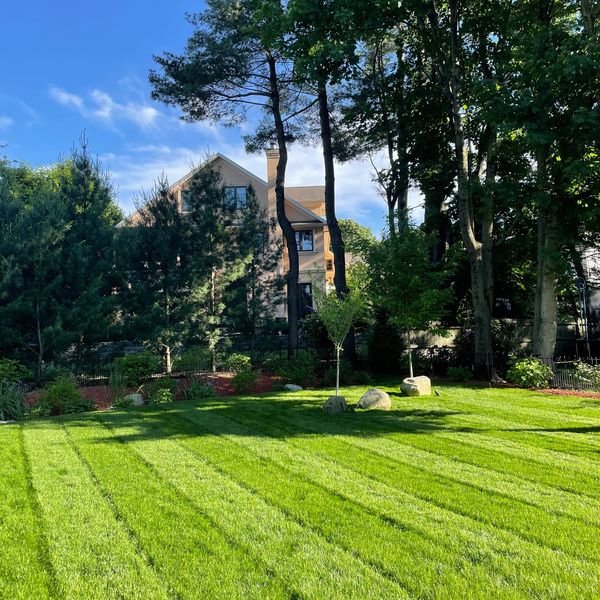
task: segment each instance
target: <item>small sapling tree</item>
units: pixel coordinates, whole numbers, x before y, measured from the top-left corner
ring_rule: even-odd
[[[340,354],[343,348],[344,341],[351,327],[364,305],[360,292],[356,290],[352,290],[345,294],[340,296],[333,293],[326,294],[322,293],[316,293],[316,305],[318,315],[326,329],[329,337],[334,346],[336,353],[336,396],[339,396]]]

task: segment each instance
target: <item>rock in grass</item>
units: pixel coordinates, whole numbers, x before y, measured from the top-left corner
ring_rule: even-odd
[[[357,408],[366,409],[377,409],[390,410],[391,406],[391,399],[387,393],[377,388],[371,388],[361,396],[357,404]]]
[[[343,412],[347,409],[345,398],[341,396],[330,396],[324,404],[322,409],[326,412],[330,414],[335,414]]]
[[[144,399],[142,395],[143,394],[136,393],[126,395],[125,400],[129,402],[130,405],[135,406],[140,406],[144,405]]]
[[[431,385],[431,380],[425,376],[419,376],[417,377],[411,377],[404,379],[400,387],[401,392],[408,396],[428,396],[432,394]]]
[[[4,421],[0,421],[0,425],[8,425],[15,424],[18,422],[15,420],[2,420]]]
[[[303,389],[302,387],[294,384],[287,384],[283,386],[283,389],[287,391],[302,391]]]

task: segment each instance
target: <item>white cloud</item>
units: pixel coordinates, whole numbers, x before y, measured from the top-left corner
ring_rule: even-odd
[[[5,116],[0,116],[0,130],[6,129],[12,125],[13,123],[13,119],[9,117]]]
[[[111,95],[102,90],[95,89],[90,92],[87,99],[52,85],[49,93],[54,100],[62,105],[78,111],[84,118],[101,120],[111,127],[115,127],[116,123],[120,121],[133,123],[145,131],[156,126],[161,114],[157,109],[143,102],[138,103],[134,102],[119,103],[113,99]]]
[[[52,85],[49,92],[50,96],[57,102],[62,105],[74,108],[80,110],[82,110],[84,106],[84,102],[83,98],[75,94],[66,91],[62,89]]]

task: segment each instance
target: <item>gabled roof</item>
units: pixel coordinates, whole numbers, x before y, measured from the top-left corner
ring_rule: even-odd
[[[174,183],[171,188],[179,187],[191,178],[199,169],[204,167],[218,159],[220,159],[231,167],[237,170],[259,187],[263,187],[266,191],[268,187],[268,183],[224,155],[220,153],[215,153],[200,165],[193,169],[187,174]],[[302,214],[306,216],[306,219],[301,221],[303,223],[313,223],[326,224],[325,219],[321,217],[291,197],[286,195],[286,201],[292,205]]]

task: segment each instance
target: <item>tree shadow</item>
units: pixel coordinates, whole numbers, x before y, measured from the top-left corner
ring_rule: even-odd
[[[461,412],[452,410],[426,409],[417,407],[389,410],[353,410],[337,415],[331,415],[324,412],[318,402],[305,399],[297,400],[272,394],[252,397],[221,397],[197,402],[183,401],[161,406],[153,406],[123,411],[108,411],[82,418],[65,418],[70,427],[98,425],[98,419],[109,428],[127,426],[134,430],[117,436],[121,441],[132,441],[139,439],[218,435],[248,436],[283,439],[299,436],[340,436],[375,437],[393,433],[409,435],[432,433],[438,431],[474,431],[470,428],[460,427],[448,423],[448,418]],[[114,440],[112,435],[107,432],[97,438],[98,442]]]
[[[562,427],[550,428],[542,427],[522,429],[518,429],[514,428],[510,429],[504,429],[501,431],[535,432],[539,432],[560,433],[560,432],[581,434],[596,433],[600,432],[600,426],[585,426],[581,427]]]

